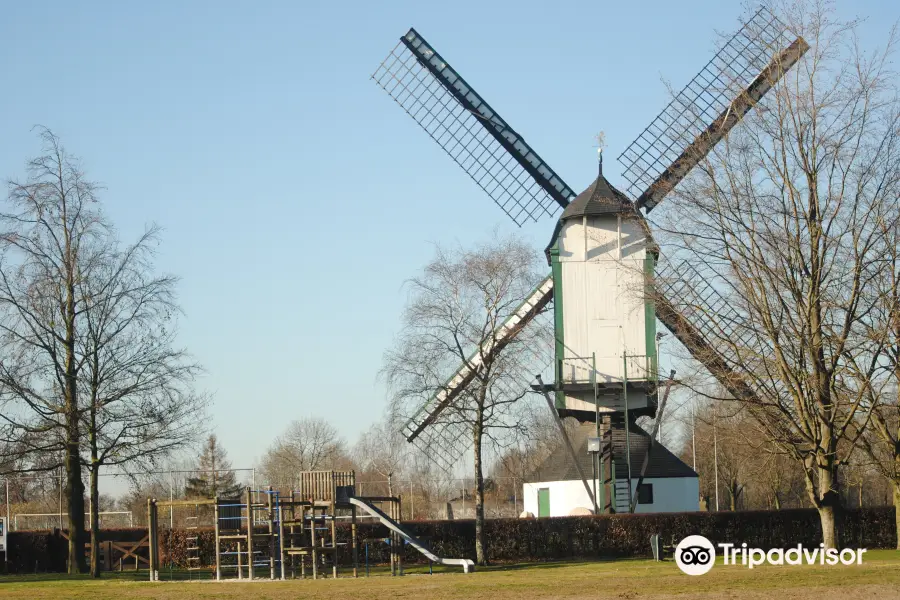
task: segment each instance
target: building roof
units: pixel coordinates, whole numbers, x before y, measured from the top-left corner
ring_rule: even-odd
[[[622,213],[635,213],[633,203],[624,194],[612,186],[601,173],[596,180],[566,206],[561,216],[560,221],[583,216],[614,215]]]
[[[580,480],[578,471],[564,445],[560,444],[558,448],[542,463],[528,479],[532,482]],[[652,452],[645,478],[697,477],[697,473],[661,444],[657,444]],[[588,438],[595,437],[595,424],[590,422],[580,424],[570,438],[582,469],[589,479],[592,474],[592,465],[591,456],[587,450]],[[641,467],[651,440],[650,435],[633,423],[628,433],[631,449],[631,467],[632,479],[637,479],[640,475]],[[626,479],[628,471],[625,455],[625,433],[624,424],[613,428],[613,439],[616,479]]]
[[[559,235],[566,220],[585,216],[620,215],[637,219],[651,243],[650,250],[654,255],[658,255],[658,251],[647,223],[640,211],[635,208],[633,202],[623,193],[610,184],[603,175],[602,170],[592,184],[579,194],[568,204],[557,222],[549,243],[544,252],[550,265],[550,252],[556,243]]]

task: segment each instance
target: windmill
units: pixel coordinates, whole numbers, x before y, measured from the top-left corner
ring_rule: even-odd
[[[551,271],[515,312],[431,397],[402,429],[408,441],[427,444],[434,460],[446,468],[458,458],[452,420],[442,419],[478,371],[479,358],[498,351],[524,327],[534,326],[551,302],[555,346],[551,349],[554,381],[532,386],[549,397],[558,415],[596,423],[598,435],[603,424],[601,457],[612,460],[614,431],[624,428],[626,442],[633,418],[656,415],[659,380],[655,341],[657,318],[736,397],[752,396],[754,392],[731,367],[731,358],[709,344],[703,331],[727,326],[740,336],[740,325],[733,312],[713,288],[698,278],[689,264],[666,264],[660,254],[646,217],[810,48],[801,37],[793,39],[784,24],[765,7],[753,13],[699,72],[619,156],[627,186],[624,192],[611,185],[600,170],[592,185],[577,194],[415,29],[410,29],[371,77],[420,125],[516,224],[557,218],[546,252]],[[613,483],[603,492],[609,509],[626,506],[633,510],[630,464],[625,489]],[[703,316],[712,314],[721,316],[713,321]]]

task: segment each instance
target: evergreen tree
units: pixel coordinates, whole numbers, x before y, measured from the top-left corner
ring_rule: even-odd
[[[218,442],[216,435],[211,434],[205,444],[196,466],[198,472],[196,477],[188,478],[185,490],[186,498],[213,498],[217,496],[229,498],[239,497],[242,485],[237,481],[235,474],[224,450]]]

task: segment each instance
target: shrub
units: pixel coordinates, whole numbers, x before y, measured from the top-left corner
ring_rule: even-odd
[[[490,560],[501,562],[524,562],[579,558],[650,557],[649,537],[658,533],[665,544],[674,543],[691,534],[703,535],[714,542],[744,543],[764,549],[794,546],[800,543],[808,547],[819,546],[822,528],[815,509],[793,509],[777,511],[767,511],[634,514],[567,517],[543,519],[499,519],[486,521]],[[21,573],[65,570],[67,542],[58,531],[9,532],[9,571]],[[892,548],[896,545],[894,507],[877,507],[846,511],[845,516],[844,543],[849,547]],[[473,520],[403,522],[404,526],[442,556],[475,558]],[[214,530],[209,528],[196,530],[160,530],[160,564],[182,568],[187,567],[191,537],[195,535],[202,566],[214,565]],[[382,564],[389,562],[389,546],[381,541],[389,536],[389,530],[379,523],[367,522],[359,523],[360,563],[364,560],[364,546],[368,540],[369,563]],[[137,541],[147,534],[147,529],[116,529],[101,531],[102,540]],[[411,546],[405,546],[404,562],[421,563],[427,560]],[[350,525],[342,522],[337,528],[338,543],[350,543]],[[341,548],[340,561],[345,565],[350,563],[350,545]]]

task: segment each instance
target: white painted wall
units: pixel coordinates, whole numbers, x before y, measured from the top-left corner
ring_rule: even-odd
[[[685,477],[683,478],[646,478],[643,483],[653,484],[653,504],[637,504],[636,513],[672,512],[691,512],[699,510],[699,480],[695,477]],[[524,510],[538,516],[538,489],[548,488],[550,499],[550,516],[568,516],[573,509],[581,507],[591,509],[592,507],[589,496],[580,480],[567,481],[524,483],[523,488]],[[633,494],[636,489],[637,479],[632,481]],[[590,486],[592,481],[588,480]]]
[[[564,382],[585,383],[591,381],[592,367],[590,356],[595,355],[598,381],[608,383],[621,381],[623,372],[623,351],[629,353],[628,380],[645,380],[652,375],[652,365],[647,355],[654,353],[655,348],[647,348],[645,305],[645,280],[646,234],[635,220],[613,215],[566,220],[559,237],[563,318],[564,358],[561,376]],[[585,392],[566,395],[566,407],[577,410],[594,410],[593,393]],[[646,393],[629,394],[629,407],[633,409],[644,408],[647,402]]]
[[[622,377],[622,354],[625,350],[632,356],[646,356],[654,351],[646,348],[644,283],[645,235],[637,222],[614,215],[566,220],[559,237],[565,345],[567,357],[589,357],[596,353],[601,381],[620,381]],[[638,361],[629,361],[629,379],[647,379],[646,365]],[[566,368],[579,369],[574,363]]]

